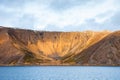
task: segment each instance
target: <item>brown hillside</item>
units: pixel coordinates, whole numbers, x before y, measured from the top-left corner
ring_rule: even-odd
[[[108,31],[98,32],[91,31],[79,32],[55,32],[39,31],[25,30],[21,29],[17,29],[1,27],[0,30],[0,64],[3,65],[119,65],[120,63],[120,49],[119,45],[120,41],[120,32],[115,32],[113,33]]]

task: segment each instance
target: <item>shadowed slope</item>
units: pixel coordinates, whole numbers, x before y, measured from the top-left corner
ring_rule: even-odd
[[[82,52],[72,57],[67,59],[65,62],[70,62],[68,61],[72,60],[72,62],[77,62],[74,64],[83,65],[120,65],[120,31],[116,31],[118,32],[114,32],[110,34],[95,44],[82,51]]]

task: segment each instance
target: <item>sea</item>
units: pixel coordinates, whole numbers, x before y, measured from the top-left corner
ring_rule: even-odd
[[[116,67],[104,66],[105,67],[99,66],[16,66],[14,67],[0,67],[0,80],[120,80],[120,67]]]

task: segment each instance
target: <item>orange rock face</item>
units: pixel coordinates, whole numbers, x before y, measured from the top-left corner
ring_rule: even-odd
[[[120,63],[120,48],[119,44],[120,32],[115,32],[113,33],[108,31],[98,32],[91,31],[79,32],[56,32],[38,31],[26,30],[20,29],[16,29],[0,27],[0,64],[3,65],[119,65]]]

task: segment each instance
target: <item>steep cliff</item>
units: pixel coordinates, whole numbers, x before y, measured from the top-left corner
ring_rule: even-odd
[[[111,32],[107,31],[97,32],[92,31],[78,32],[57,32],[39,31],[25,30],[21,29],[17,29],[1,27],[0,30],[0,65],[120,65],[120,45],[119,47],[120,41],[120,32]]]

